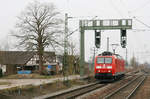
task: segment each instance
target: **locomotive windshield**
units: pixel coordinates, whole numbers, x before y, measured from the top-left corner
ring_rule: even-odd
[[[97,58],[97,63],[100,64],[104,63],[104,58],[100,57]]]
[[[105,57],[98,57],[97,60],[98,65],[99,64],[103,64],[104,63],[108,64],[112,63],[112,58],[108,57],[103,58]]]
[[[108,64],[112,63],[112,58],[105,58],[105,63],[109,63]]]

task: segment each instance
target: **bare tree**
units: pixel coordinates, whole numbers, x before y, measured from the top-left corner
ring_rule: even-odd
[[[138,66],[137,65],[137,62],[135,57],[133,56],[130,61],[130,65],[134,67]]]
[[[26,49],[27,50],[35,50],[39,56],[39,68],[40,74],[42,74],[43,68],[43,54],[46,47],[53,47],[54,49],[59,45],[60,45],[59,39],[61,34],[62,34],[62,21],[60,17],[60,13],[59,13],[53,3],[41,3],[36,1],[34,2],[29,4],[28,6],[21,14],[18,18],[18,21],[16,25],[17,33],[13,34],[13,36],[17,37],[19,40],[19,47],[22,47]]]
[[[68,54],[67,58],[68,66],[68,70],[69,74],[77,73],[79,69],[79,64],[78,66],[79,59],[78,61],[79,55],[77,55],[77,47],[76,43],[70,40],[69,39],[70,43],[69,41],[67,45],[68,47]],[[72,39],[71,37],[70,39]]]

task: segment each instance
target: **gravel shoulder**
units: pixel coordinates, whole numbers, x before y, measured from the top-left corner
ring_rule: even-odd
[[[147,78],[144,82],[142,86],[140,86],[138,90],[137,89],[136,94],[131,98],[134,99],[150,99],[150,75],[148,76],[147,77]]]

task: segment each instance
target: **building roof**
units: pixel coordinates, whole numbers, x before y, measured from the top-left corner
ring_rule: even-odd
[[[36,52],[34,51],[0,51],[0,64],[17,64],[15,65],[20,64],[22,64],[23,65],[27,63],[35,54],[36,56]],[[45,51],[44,56],[46,60],[50,60],[51,58],[55,57],[55,52],[46,52]]]
[[[52,61],[57,59],[56,58],[55,52],[44,52],[44,58],[49,62],[54,62]]]

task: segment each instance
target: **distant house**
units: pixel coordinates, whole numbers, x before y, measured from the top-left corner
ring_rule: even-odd
[[[67,55],[67,62],[69,69],[70,67],[71,72],[78,73],[79,73],[79,56],[75,55],[77,56],[71,55]],[[61,71],[63,68],[63,60],[64,56],[62,55],[57,55],[56,59],[59,64],[60,68]]]
[[[37,54],[35,53],[37,52],[29,51],[0,51],[0,66],[2,69],[4,74],[8,75],[11,74],[16,74],[18,70],[31,70],[33,72],[37,72],[39,69],[39,58]],[[58,71],[58,65],[56,61],[56,57],[55,52],[44,52],[44,57],[43,55],[44,60],[44,64],[43,64],[46,69],[48,66],[55,67],[52,69],[56,71],[57,73]]]

